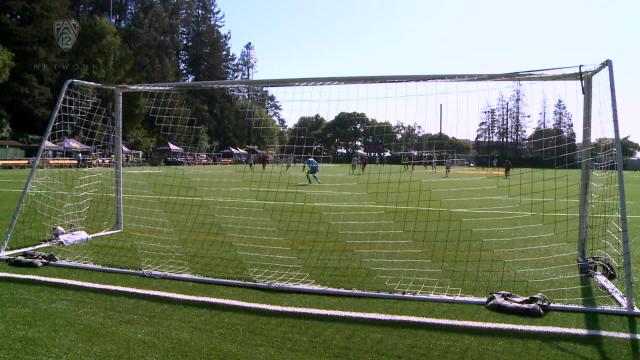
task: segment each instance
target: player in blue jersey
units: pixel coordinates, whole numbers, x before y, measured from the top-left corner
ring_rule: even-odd
[[[303,163],[303,167],[302,169],[304,173],[305,167],[307,167],[307,165],[309,169],[306,174],[309,184],[312,184],[310,175],[319,183],[321,182],[320,181],[316,174],[319,170],[319,168],[318,163],[312,158],[314,157],[310,157]]]

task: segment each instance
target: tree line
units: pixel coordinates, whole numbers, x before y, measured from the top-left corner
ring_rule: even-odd
[[[341,112],[332,119],[328,120],[318,114],[311,116],[302,116],[288,131],[288,140],[287,145],[320,148],[325,152],[331,154],[345,154],[348,158],[351,154],[361,151],[371,154],[402,153],[414,153],[448,151],[469,155],[472,151],[472,141],[451,137],[443,133],[425,133],[419,124],[406,124],[399,122],[394,125],[387,121],[381,121],[368,117],[364,112],[353,112]]]
[[[5,0],[0,5],[0,94],[0,139],[11,138],[32,144],[42,134],[62,84],[72,78],[102,83],[117,84],[242,79],[253,78],[257,60],[252,43],[247,43],[238,56],[230,50],[231,33],[223,30],[224,15],[215,0],[114,0],[110,3],[100,0],[52,0],[44,2]],[[572,119],[562,99],[557,99],[549,115],[546,100],[532,134],[527,133],[531,119],[525,94],[517,85],[509,96],[500,95],[494,104],[487,103],[481,114],[475,140],[459,139],[440,133],[427,133],[417,124],[391,123],[374,119],[361,112],[343,112],[330,119],[315,115],[303,116],[289,128],[281,114],[282,107],[274,95],[261,88],[189,92],[188,97],[191,116],[198,119],[202,125],[193,136],[202,151],[218,151],[229,146],[255,145],[262,147],[273,145],[320,147],[327,153],[351,153],[362,149],[370,153],[398,152],[450,151],[498,156],[504,158],[538,157],[542,159],[559,156],[569,163],[575,160],[576,142]],[[141,95],[127,93],[123,99],[125,112],[124,137],[136,149],[147,151],[167,139],[166,135],[156,129],[152,119],[144,112],[145,100]],[[54,39],[52,25],[59,19],[75,19],[81,27],[75,44],[66,52]],[[638,146],[626,137],[625,155],[634,153]],[[596,140],[596,144],[606,145],[606,140]]]
[[[231,33],[223,31],[224,17],[215,0],[114,0],[110,2],[98,0],[51,0],[44,2],[32,2],[7,0],[0,3],[0,94],[0,138],[11,138],[25,142],[34,142],[39,134],[43,133],[60,88],[67,79],[80,79],[99,83],[118,84],[239,79],[251,77],[255,71],[255,52],[252,43],[246,44],[239,56],[230,50]],[[221,91],[197,96],[190,100],[194,112],[203,122],[201,140],[209,147],[216,145],[236,145],[244,142],[247,135],[238,131],[238,106],[244,106],[232,95]],[[136,139],[141,146],[148,147],[162,140],[162,135],[154,131],[149,119],[140,110],[141,99],[134,96],[125,96],[126,121],[124,131],[124,139]],[[78,36],[72,47],[66,51],[57,43],[53,33],[53,24],[62,19],[74,19],[79,26]],[[264,97],[264,110],[277,118],[279,109],[274,97],[265,92],[255,95]]]
[[[574,165],[578,159],[578,148],[573,122],[573,115],[568,110],[565,101],[560,98],[556,99],[550,111],[548,101],[545,97],[542,102],[536,123],[531,133],[527,134],[532,116],[527,112],[528,104],[526,95],[517,82],[510,95],[505,97],[501,92],[493,105],[487,102],[481,112],[479,124],[476,132],[475,145],[475,153],[503,159],[527,159],[539,163],[553,162],[553,165],[562,165],[567,166]],[[622,139],[622,153],[625,158],[632,157],[640,149],[640,145],[634,142],[628,136]],[[592,150],[593,154],[603,153],[604,149],[611,148],[612,139],[602,138],[595,141]]]

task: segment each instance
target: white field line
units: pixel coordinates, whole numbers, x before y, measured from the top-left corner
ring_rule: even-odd
[[[396,241],[390,240],[349,240],[345,242],[348,243],[410,243],[413,241],[409,240],[400,240]]]
[[[270,231],[274,231],[278,230],[276,228],[266,227],[258,227],[241,225],[223,224],[220,225],[223,227],[241,228],[244,229],[261,230]]]
[[[470,229],[473,231],[492,231],[501,230],[499,231],[506,230],[510,230],[526,228],[531,227],[543,226],[543,224],[532,224],[528,225],[524,225],[512,227],[491,228],[486,228]]]
[[[425,182],[431,182],[448,181],[446,182],[453,181],[466,181],[470,180],[479,181],[477,180],[484,181],[489,181],[496,182],[496,180],[495,179],[491,179],[484,177],[474,177],[472,178],[452,178],[432,179],[425,179],[420,181]]]
[[[247,220],[252,220],[267,221],[271,221],[271,219],[269,218],[262,218],[252,217],[238,216],[226,215],[216,214],[215,217],[228,218],[232,219]]]
[[[354,186],[359,185],[366,186],[366,184],[350,183],[324,183],[316,184],[314,183],[313,185],[314,187],[319,186]]]
[[[263,240],[284,240],[284,238],[280,237],[273,237],[255,236],[247,235],[231,233],[228,233],[225,235],[239,237],[243,238],[247,238]]]
[[[578,253],[574,251],[574,252],[565,253],[561,254],[556,254],[548,256],[542,257],[521,258],[515,259],[507,259],[503,261],[507,262],[530,261],[544,260],[547,259],[562,257],[569,256],[574,256]]]
[[[239,207],[235,207],[221,206],[211,205],[210,208],[227,209],[239,210],[258,211],[264,211],[264,209],[260,208],[251,208]]]
[[[228,202],[285,205],[313,206],[336,207],[359,207],[389,209],[418,210],[423,211],[441,211],[452,212],[475,213],[514,214],[514,215],[531,216],[536,215],[543,216],[579,216],[579,213],[553,213],[506,211],[485,210],[463,209],[436,208],[430,207],[406,206],[380,205],[374,205],[374,202],[351,203],[316,203],[277,201],[263,201],[251,199],[218,198],[202,197],[170,196],[148,195],[142,195],[124,194],[123,198],[133,198],[142,199],[146,198],[163,199],[193,201],[209,201]],[[589,217],[618,217],[618,215],[612,214],[596,214]],[[640,215],[627,215],[627,218],[640,218]],[[5,191],[20,192],[23,190],[10,190],[0,189],[0,191]],[[463,219],[463,221],[484,220],[488,218],[480,219]],[[441,199],[444,200],[463,200],[461,199]],[[507,199],[503,197],[496,197],[496,199]],[[489,218],[493,220],[506,218]],[[488,199],[486,198],[475,198],[478,199]]]
[[[368,193],[360,192],[352,192],[326,191],[301,190],[291,189],[280,189],[258,188],[230,188],[225,191],[247,191],[270,192],[292,192],[309,194],[316,195],[365,195]]]
[[[568,328],[548,326],[525,325],[429,318],[413,316],[360,312],[284,306],[256,303],[227,299],[198,296],[104,284],[57,278],[30,275],[14,274],[0,272],[0,278],[36,282],[88,289],[105,291],[114,293],[139,295],[157,298],[199,303],[265,312],[349,319],[357,319],[388,322],[416,324],[443,327],[503,331],[511,333],[515,332],[528,333],[538,333],[550,335],[561,335],[606,337],[630,340],[640,340],[640,335],[631,333],[586,329]]]
[[[363,259],[363,261],[380,262],[418,262],[431,263],[432,261],[428,259]]]
[[[394,223],[393,221],[332,221],[331,224],[385,224]]]
[[[492,251],[497,252],[504,252],[519,251],[532,250],[543,249],[552,247],[563,246],[568,244],[566,243],[557,243],[559,244],[544,245],[518,248],[500,249],[496,249]]]
[[[370,268],[373,270],[388,271],[405,271],[426,272],[440,272],[443,270],[437,269],[428,269],[408,268],[395,268],[375,267]]]
[[[252,256],[265,257],[269,258],[284,259],[297,259],[295,258],[297,257],[293,256],[273,255],[269,254],[251,253],[243,252],[239,252],[237,253],[241,255]]]
[[[343,234],[364,234],[383,233],[401,233],[404,231],[400,230],[374,230],[372,231],[342,231],[338,233]]]
[[[123,169],[123,172],[126,173],[160,173],[163,171],[155,170],[129,170]]]
[[[579,214],[559,213],[547,213],[525,212],[504,211],[484,210],[460,209],[439,208],[429,207],[407,206],[377,205],[373,202],[353,203],[314,203],[298,202],[276,201],[266,201],[224,198],[210,198],[180,197],[171,197],[163,196],[162,199],[168,199],[198,201],[240,202],[279,205],[319,206],[328,207],[364,207],[369,208],[392,209],[431,211],[461,212],[476,213],[514,214],[525,216],[539,215],[552,216],[579,216]],[[124,195],[124,197],[161,197],[157,196],[132,195]],[[592,217],[617,217],[617,215],[589,215]],[[640,218],[640,215],[627,215],[628,218]],[[487,220],[485,219],[463,219],[466,220]]]
[[[353,211],[355,212],[324,212],[321,214],[326,215],[348,215],[367,214],[384,214],[384,211],[363,211],[359,212]]]
[[[439,192],[452,191],[459,192],[463,191],[478,190],[497,189],[497,186],[488,186],[484,187],[474,187],[456,188],[436,189],[432,189],[429,191],[435,192]]]
[[[463,218],[462,221],[476,221],[495,220],[503,220],[510,219],[527,217],[537,215],[541,215],[539,214],[523,214],[525,215],[509,216],[490,218],[472,218],[466,219],[468,218]]]
[[[238,246],[250,247],[263,248],[281,250],[292,250],[291,248],[283,247],[272,246],[262,245],[249,244],[239,243],[233,243],[233,245]]]
[[[362,250],[354,250],[355,252],[380,253],[419,253],[424,251],[422,250],[386,250],[368,249],[364,249]]]
[[[510,241],[528,239],[546,237],[555,235],[555,233],[546,233],[548,234],[543,234],[524,236],[519,237],[503,238],[498,238],[482,239],[482,241],[490,242],[501,241]]]
[[[450,198],[440,199],[443,201],[458,201],[481,200],[494,200],[517,201],[543,201],[566,202],[579,202],[579,199],[552,198],[533,198],[519,197],[497,196],[490,196],[486,197],[482,197],[460,198]],[[590,202],[595,203],[600,203],[602,202],[607,203],[614,202],[617,200],[590,200]],[[626,203],[631,204],[635,203],[632,201],[626,201]]]

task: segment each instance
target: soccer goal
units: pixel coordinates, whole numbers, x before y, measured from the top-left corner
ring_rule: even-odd
[[[2,257],[16,257],[31,249],[55,254],[57,259],[51,265],[223,284],[316,293],[480,303],[492,292],[507,291],[523,295],[543,293],[560,309],[621,312],[637,312],[633,302],[632,273],[626,215],[621,149],[611,60],[596,65],[493,74],[397,76],[220,81],[126,85],[107,85],[71,80],[62,89],[0,251]],[[427,162],[454,162],[450,173],[403,166],[402,154],[409,154]],[[316,158],[318,182],[307,183],[307,158]]]

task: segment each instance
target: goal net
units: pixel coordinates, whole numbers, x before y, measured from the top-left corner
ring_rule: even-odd
[[[222,81],[111,86],[71,80],[63,88],[1,250],[3,256],[15,256],[29,248],[55,253],[60,265],[145,274],[161,277],[331,293],[477,301],[496,291],[508,291],[527,296],[543,292],[553,303],[576,308],[617,308],[633,310],[623,177],[611,64],[495,74],[402,76]]]

